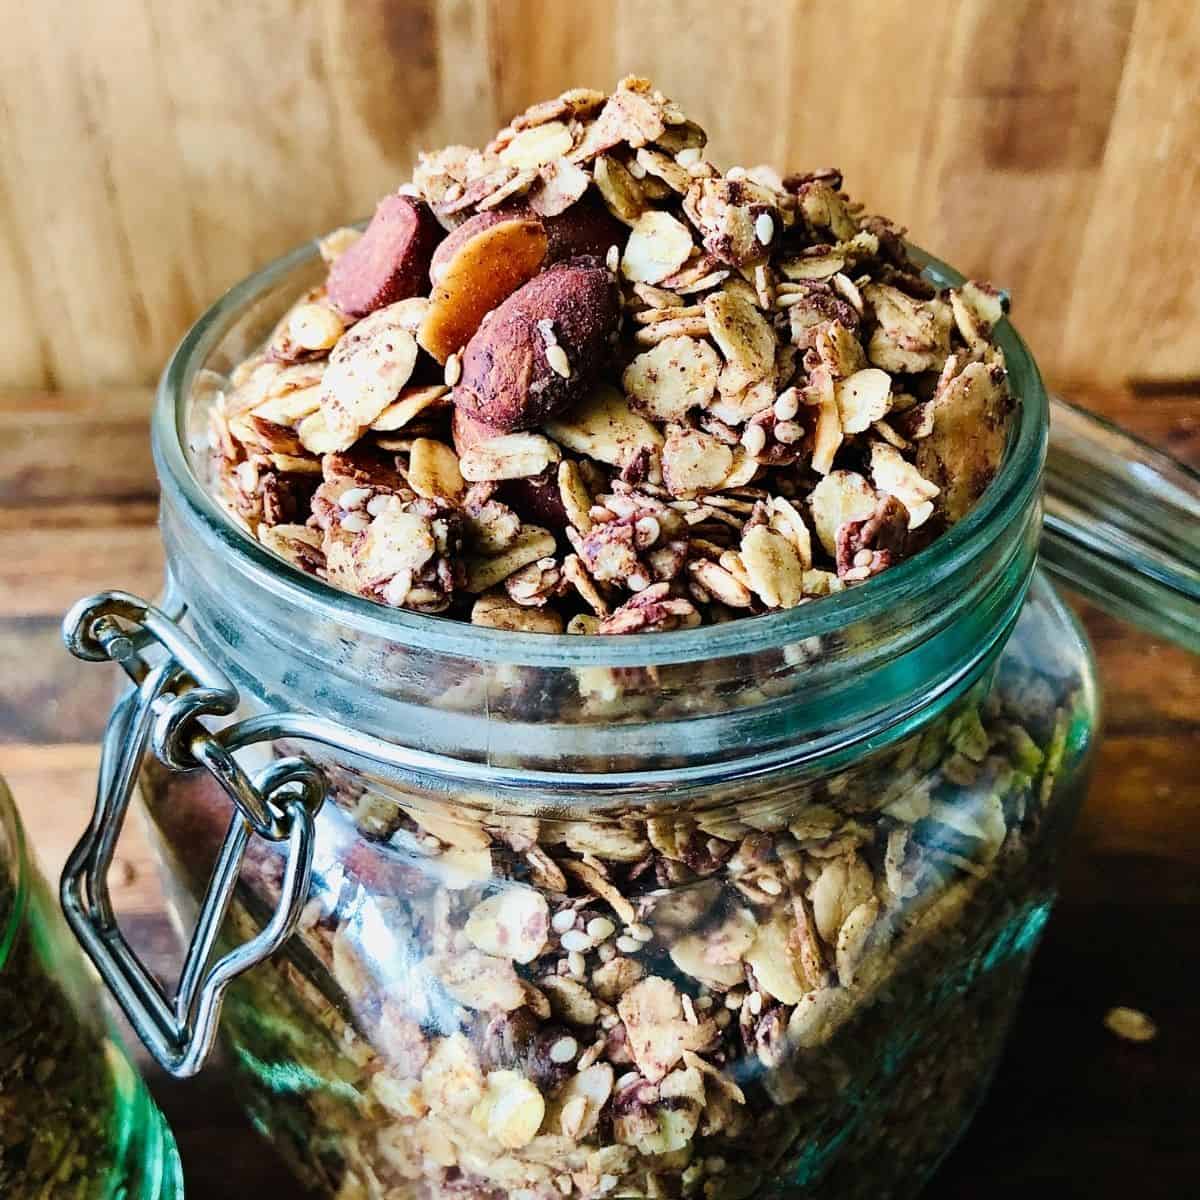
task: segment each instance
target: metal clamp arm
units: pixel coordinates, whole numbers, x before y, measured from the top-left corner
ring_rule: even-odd
[[[231,716],[238,706],[238,691],[186,634],[160,611],[127,592],[105,592],[79,602],[64,619],[63,638],[72,653],[86,661],[116,661],[134,684],[117,702],[104,734],[95,808],[88,828],[66,862],[59,893],[68,922],[133,1027],[158,1062],[177,1078],[196,1074],[212,1049],[224,990],[235,977],[278,950],[294,930],[309,890],[314,840],[314,818],[328,787],[321,770],[299,758],[276,759],[251,778],[199,718]],[[118,926],[108,888],[108,871],[144,756],[149,748],[169,770],[207,770],[220,784],[234,805],[232,815],[202,901],[175,993],[169,996],[128,944]],[[288,844],[280,899],[271,920],[255,937],[211,961],[251,835]],[[283,713],[274,722],[277,733],[287,733],[290,717]]]

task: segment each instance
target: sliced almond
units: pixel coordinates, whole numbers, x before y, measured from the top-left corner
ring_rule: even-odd
[[[618,160],[602,155],[596,161],[594,167],[594,178],[597,188],[610,212],[621,221],[631,225],[640,217],[647,207],[646,198],[639,183]]]
[[[575,452],[612,466],[623,468],[639,453],[645,449],[656,450],[663,445],[663,437],[654,425],[632,411],[624,396],[611,387],[601,385],[586,399],[572,408],[563,416],[547,422],[544,427],[547,434],[560,444]]]
[[[711,435],[698,430],[676,425],[671,427],[662,452],[662,465],[664,481],[673,496],[691,496],[701,491],[719,488],[728,476],[733,464],[733,453],[730,447]]]
[[[557,479],[560,501],[566,514],[568,523],[580,533],[585,535],[591,528],[593,523],[590,514],[592,499],[577,464],[569,459],[559,463]]]
[[[832,558],[836,558],[838,529],[845,522],[866,520],[874,513],[878,498],[875,490],[866,479],[854,472],[839,470],[830,473],[816,485],[808,499],[815,529],[824,549]]]
[[[333,350],[321,384],[321,411],[326,429],[335,441],[334,449],[347,449],[396,397],[410,376],[416,363],[417,345],[411,333],[399,326],[391,305],[373,313],[346,331]]]
[[[621,269],[624,277],[634,282],[657,283],[673,274],[687,261],[693,250],[692,236],[687,227],[666,212],[653,210],[644,213],[635,220],[622,258]]]
[[[537,433],[510,433],[478,442],[465,450],[459,462],[463,478],[471,482],[492,481],[527,478],[539,475],[562,456],[553,442]]]
[[[796,549],[788,539],[763,524],[749,529],[741,540],[740,557],[754,590],[768,608],[792,608],[803,598],[803,566]]]
[[[420,495],[427,498],[455,502],[462,496],[465,486],[458,459],[453,450],[442,442],[427,438],[417,438],[413,443],[410,453],[408,473],[409,485]]]
[[[810,990],[809,984],[801,970],[797,955],[793,954],[790,940],[795,929],[790,919],[777,915],[771,921],[760,926],[753,945],[746,953],[746,961],[752,966],[760,989],[783,1004],[794,1005]]]
[[[710,334],[728,361],[741,369],[749,381],[761,378],[773,371],[777,344],[773,329],[751,301],[731,291],[719,291],[707,297],[704,303],[705,316]]]
[[[551,532],[536,526],[528,525],[523,527],[510,546],[498,555],[487,557],[469,557],[466,562],[467,572],[467,588],[470,592],[479,593],[490,590],[520,568],[554,553],[556,548],[555,540]]]
[[[385,408],[371,424],[370,428],[376,432],[391,432],[401,429],[417,416],[439,402],[450,390],[443,384],[427,386],[415,387],[402,389],[396,400]]]
[[[567,125],[554,121],[529,128],[520,132],[500,151],[499,158],[502,163],[520,170],[539,167],[565,155],[573,148],[573,137]]]
[[[906,460],[896,448],[883,442],[873,442],[871,449],[871,461],[872,479],[879,490],[896,497],[909,512],[909,529],[916,529],[927,520],[933,511],[932,499],[940,493],[940,487],[924,478],[914,465]]]
[[[662,422],[678,421],[691,408],[704,405],[713,395],[720,367],[717,353],[707,342],[692,338],[676,337],[667,339],[634,359],[623,375],[623,386],[642,411]]]
[[[549,909],[546,901],[535,888],[512,883],[476,905],[472,910],[464,927],[467,937],[478,950],[490,955],[509,958],[518,963],[530,963],[543,952],[549,930]]]
[[[835,393],[843,432],[851,434],[865,432],[873,422],[881,420],[889,412],[891,393],[891,377],[887,372],[877,368],[865,368],[835,383]]]

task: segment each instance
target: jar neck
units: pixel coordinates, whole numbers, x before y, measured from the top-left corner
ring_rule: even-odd
[[[684,768],[752,773],[781,763],[841,759],[900,737],[952,704],[988,670],[1015,624],[1034,566],[1040,518],[1034,502],[963,563],[949,564],[943,573],[919,578],[887,609],[847,625],[731,655],[634,666],[588,662],[588,647],[581,644],[578,663],[559,666],[508,660],[490,661],[369,633],[260,588],[254,574],[244,570],[165,498],[162,523],[172,577],[189,613],[192,632],[255,707],[306,712],[380,741],[466,762],[526,770],[641,773],[667,767],[680,783]]]
[[[154,424],[155,455],[163,485],[162,527],[172,579],[198,639],[244,694],[263,708],[304,712],[355,731],[376,757],[390,745],[443,757],[446,777],[464,778],[464,764],[481,764],[483,784],[508,775],[572,772],[564,785],[587,791],[592,777],[625,773],[644,782],[653,771],[675,780],[769,770],[785,761],[824,762],[874,749],[934,717],[985,673],[1013,627],[1033,570],[1040,524],[1039,489],[1048,407],[1036,366],[1007,322],[997,330],[1021,410],[1004,465],[975,510],[920,554],[847,591],[782,613],[671,633],[606,638],[512,634],[383,607],[338,591],[276,559],[227,517],[203,488],[206,415],[228,372],[303,287],[313,271],[313,253],[301,250],[233,290],[189,332],[163,378]],[[954,282],[953,274],[935,264],[928,269],[938,283]]]

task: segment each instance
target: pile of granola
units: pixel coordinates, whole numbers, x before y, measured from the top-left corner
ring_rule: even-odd
[[[1020,640],[1040,657],[1010,647],[997,672],[948,713],[899,743],[822,778],[763,780],[685,806],[647,797],[604,810],[528,815],[472,797],[423,796],[324,758],[332,800],[320,813],[312,897],[290,946],[232,987],[222,1023],[249,1107],[307,1182],[339,1200],[595,1200],[599,1197],[910,1197],[961,1130],[986,1085],[1050,904],[1055,853],[1080,791],[1089,717],[1075,664],[1055,664],[1054,627],[1032,604]],[[201,894],[230,809],[217,784],[203,776],[174,776],[150,765],[142,787],[180,875]],[[283,869],[278,850],[256,840],[232,916],[239,939],[253,935],[274,906]]]
[[[8,1200],[38,1200],[58,1196],[97,1200],[113,1195],[122,1174],[118,1157],[123,1148],[117,1139],[116,1083],[100,1012],[82,1013],[64,975],[61,950],[39,914],[51,910],[52,902],[40,884],[35,885],[32,914],[27,910],[10,948],[0,940],[0,1194]],[[0,936],[19,899],[0,863]],[[6,849],[0,828],[0,856]]]
[[[982,283],[938,292],[908,257],[899,228],[849,202],[834,169],[784,176],[767,167],[721,171],[704,156],[705,132],[644,79],[626,78],[611,95],[580,88],[524,111],[481,150],[456,145],[422,156],[411,181],[381,201],[364,234],[341,229],[322,241],[329,276],[288,311],[260,350],[238,366],[212,414],[215,488],[227,509],[271,550],[335,586],[391,606],[454,617],[493,629],[601,634],[672,630],[790,608],[868,579],[921,548],[970,510],[1001,462],[1013,405],[993,329],[1003,314],[1000,295]]]

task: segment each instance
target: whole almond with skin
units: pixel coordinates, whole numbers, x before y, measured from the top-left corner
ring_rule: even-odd
[[[478,330],[484,317],[540,271],[546,257],[548,236],[537,217],[514,215],[493,221],[486,212],[468,220],[450,235],[431,267],[436,281],[430,299],[430,304],[418,334],[419,344],[441,363],[464,346]]]
[[[328,278],[328,293],[331,301],[346,315],[357,318],[397,301],[423,294],[426,289],[431,260],[444,232],[430,209],[423,201],[404,195],[390,195],[381,200],[364,234],[334,262]]]
[[[541,218],[548,237],[547,262],[554,263],[576,257],[593,256],[603,262],[611,246],[615,244],[622,252],[629,235],[629,229],[613,217],[596,197],[594,192],[590,192],[578,202],[560,214]]]
[[[526,283],[498,308],[471,340],[464,354],[462,377],[452,396],[456,409],[504,432],[538,426],[589,392],[620,317],[619,297],[612,275],[593,258],[560,263]],[[556,347],[566,359],[567,373],[562,372],[546,357]]]

